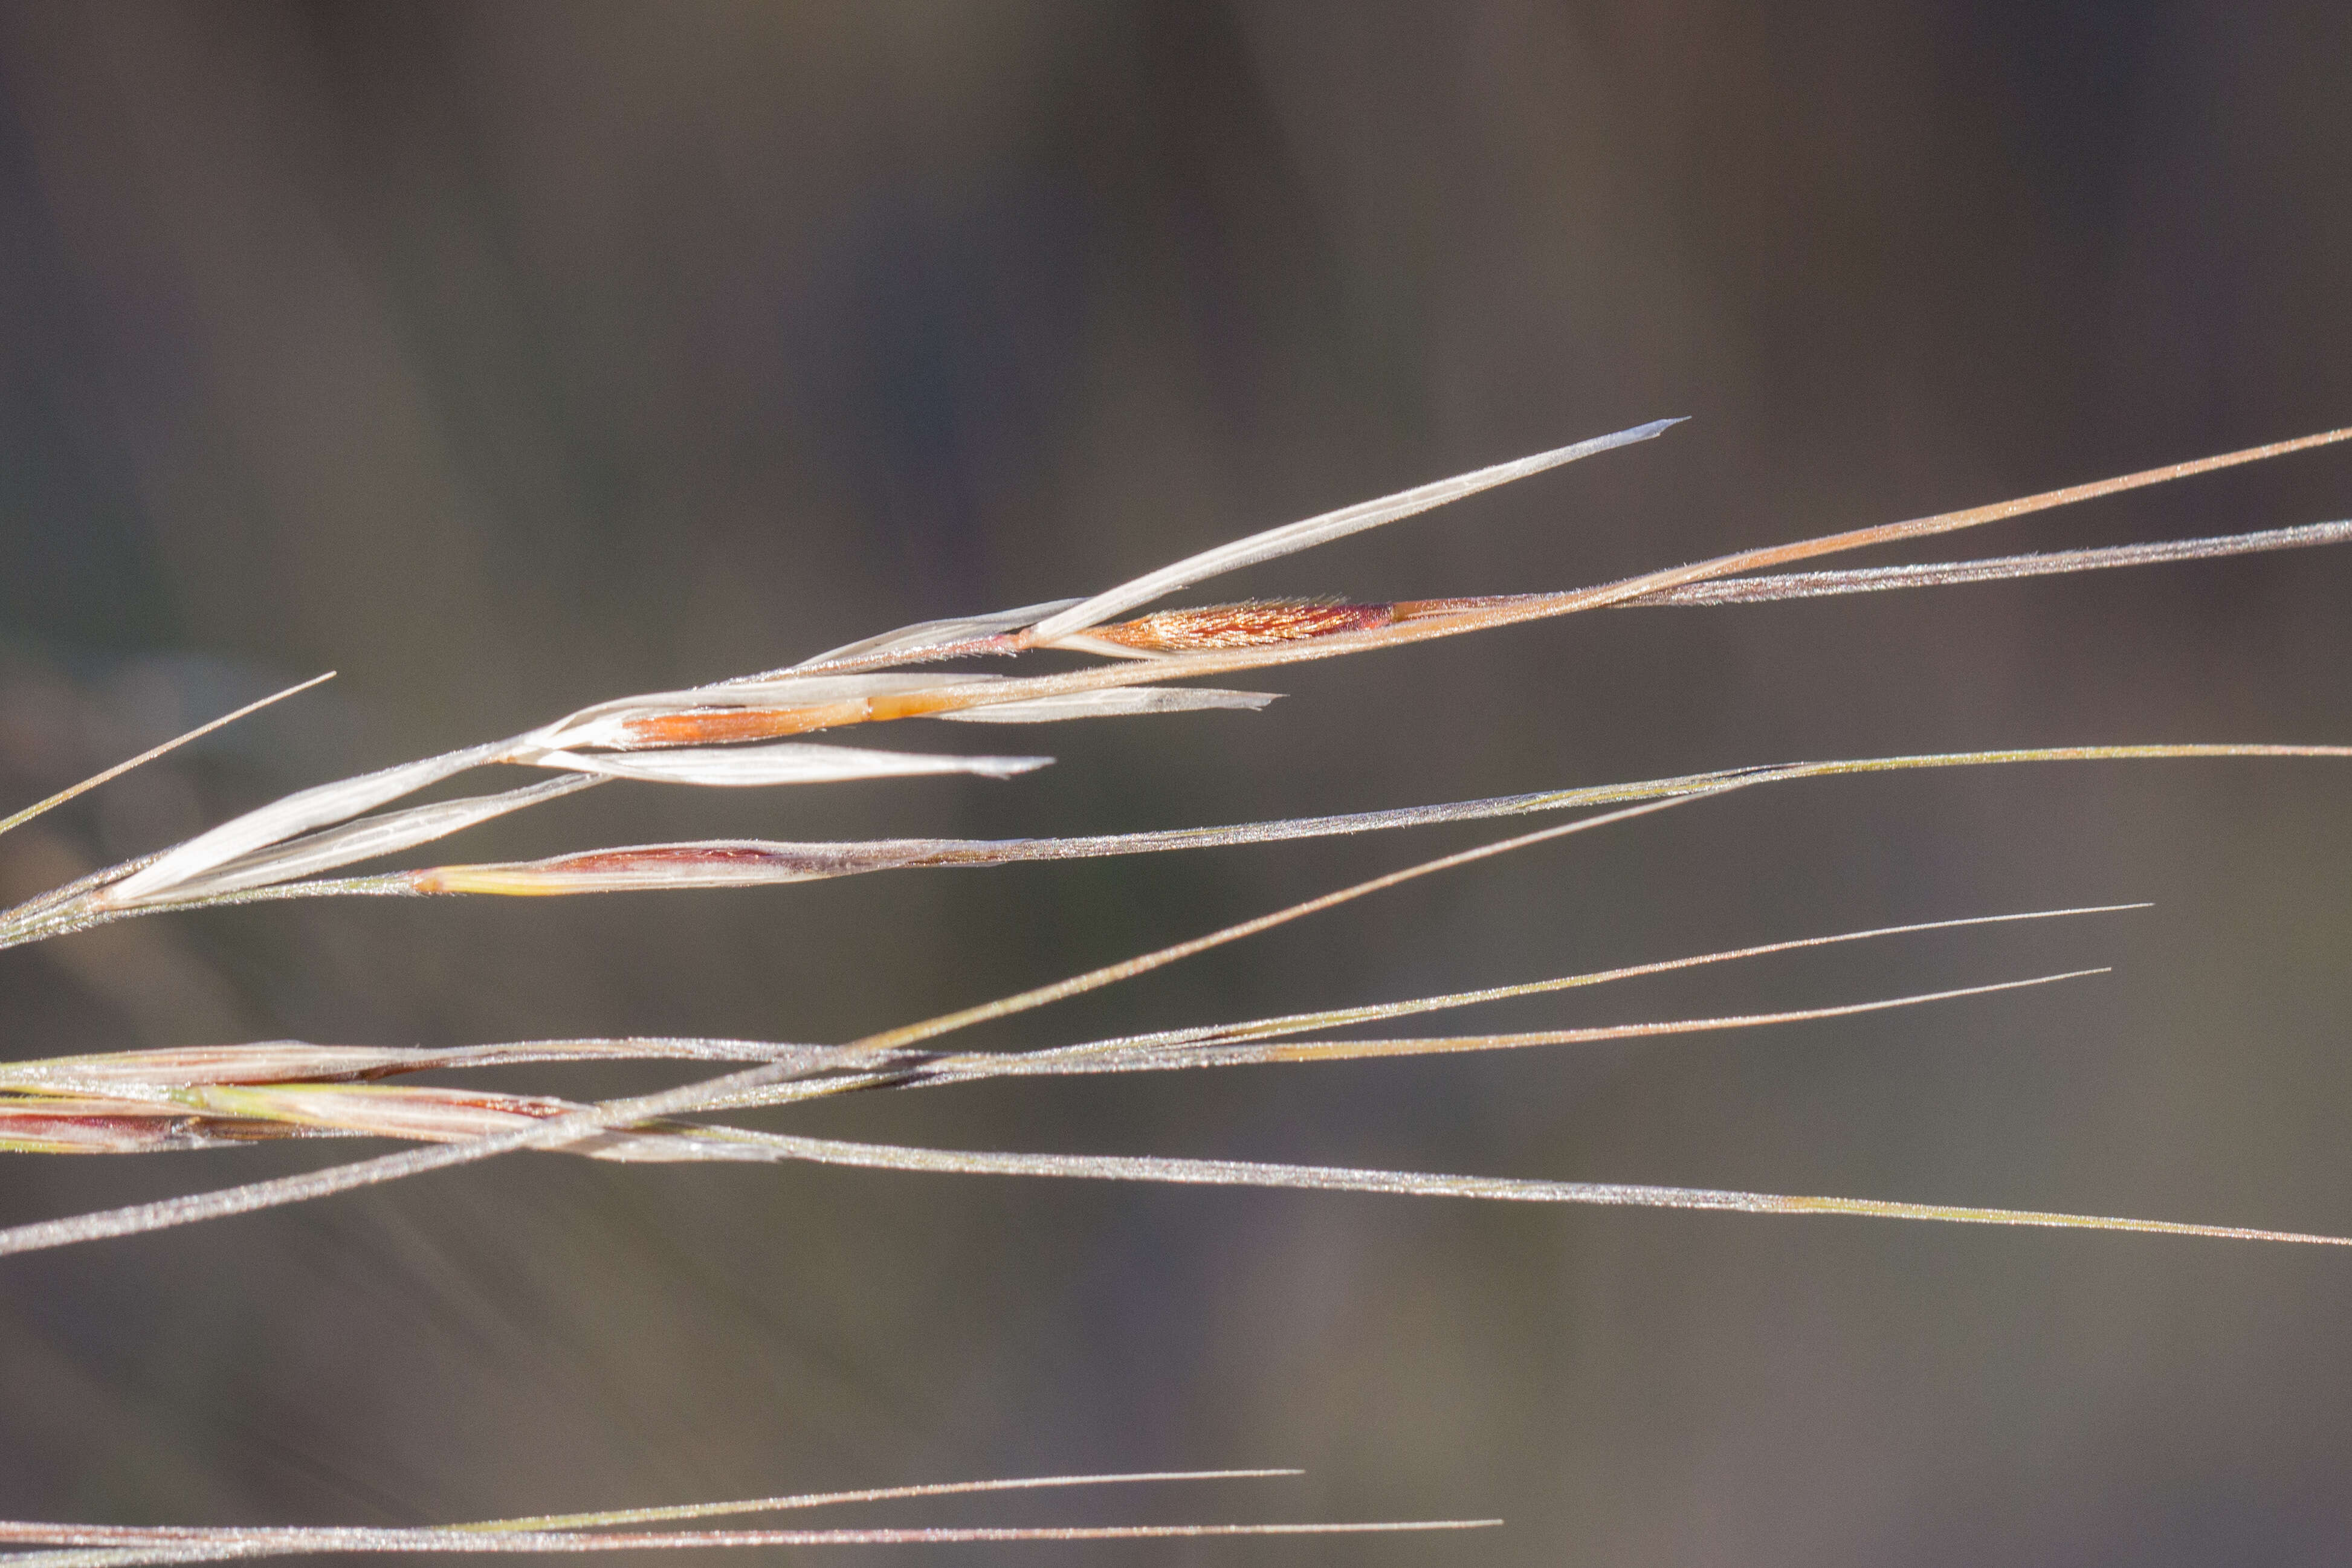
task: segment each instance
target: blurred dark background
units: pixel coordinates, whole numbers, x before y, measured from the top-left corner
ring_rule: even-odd
[[[1743,545],[1983,501],[2352,421],[2352,12],[2340,5],[16,5],[0,13],[0,800],[18,804],[261,692],[328,667],[338,682],[0,841],[0,894],[14,899],[309,782],[514,730],[593,699],[749,672],[911,620],[1085,592],[1235,533],[1650,417],[1696,415],[1670,437],[1231,581],[1229,591],[1399,597],[1566,587]],[[1307,1479],[1199,1495],[1067,1497],[877,1517],[1008,1521],[1504,1514],[1496,1536],[1098,1549],[1089,1562],[1423,1563],[2339,1562],[2352,1546],[2352,1273],[2338,1254],[2152,1239],[767,1169],[625,1169],[529,1155],[275,1214],[7,1261],[0,1275],[0,1514],[109,1521],[403,1522],[1046,1470],[1297,1463]],[[1756,792],[1439,878],[984,1037],[1000,1047],[1502,982],[1889,921],[2140,898],[2146,914],[1874,946],[1494,1010],[1496,1023],[1605,1021],[1836,1001],[2102,963],[2111,977],[1905,1015],[1613,1049],[876,1097],[775,1124],[949,1145],[1212,1155],[1934,1199],[2352,1231],[2348,774],[2327,763],[2159,763],[1836,780]],[[457,860],[675,837],[1102,831],[1379,807],[1808,757],[2105,740],[2352,740],[2352,552],[2323,552],[1861,601],[1597,615],[1279,674],[1275,710],[884,741],[1056,753],[1040,776],[771,792],[600,789],[449,845]],[[547,902],[284,905],[132,924],[0,958],[0,1050],[16,1056],[247,1038],[440,1042],[633,1030],[833,1040],[1049,978],[1482,837],[1467,831],[1004,872],[919,873],[754,892]],[[1969,535],[1971,553],[2263,528],[2352,514],[2352,456],[2324,453]],[[319,1150],[0,1163],[0,1219],[57,1215],[317,1163]],[[499,1081],[584,1096],[676,1076],[551,1068]]]

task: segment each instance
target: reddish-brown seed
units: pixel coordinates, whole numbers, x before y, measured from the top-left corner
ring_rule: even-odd
[[[1389,605],[1299,601],[1262,601],[1226,605],[1168,611],[1089,630],[1084,636],[1147,653],[1171,653],[1259,646],[1376,629],[1389,623],[1393,614]]]
[[[814,708],[717,708],[690,710],[630,720],[625,727],[628,741],[635,749],[752,741],[798,734],[865,716],[865,704],[856,704],[854,715],[841,711],[851,705],[832,704]]]
[[[664,869],[688,870],[730,865],[762,865],[775,862],[782,857],[751,846],[716,845],[649,846],[612,852],[593,852],[551,859],[532,868],[553,873],[580,875],[620,872],[647,872]]]

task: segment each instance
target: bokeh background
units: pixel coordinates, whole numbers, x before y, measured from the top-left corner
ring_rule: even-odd
[[[593,699],[750,672],[910,620],[1084,592],[1234,533],[1654,416],[1696,416],[1670,437],[1234,580],[1231,590],[1417,596],[1571,586],[1748,543],[1940,510],[2352,420],[2352,11],[2333,4],[1004,4],[40,5],[0,11],[0,802],[24,801],[263,691],[328,667],[340,681],[0,842],[0,893],[17,897],[306,783],[513,730]],[[0,1513],[112,1521],[402,1522],[1058,1469],[1302,1464],[1304,1481],[876,1514],[907,1521],[1503,1514],[1484,1537],[1089,1548],[1114,1563],[1664,1563],[2341,1561],[2352,1541],[2352,1274],[2337,1254],[2153,1239],[770,1169],[625,1169],[529,1155],[277,1214],[23,1259],[0,1272]],[[947,1145],[1213,1155],[2042,1207],[2352,1232],[2351,775],[2326,763],[2173,763],[1831,781],[1751,793],[1447,875],[986,1036],[999,1047],[1507,981],[1889,921],[2140,898],[2146,914],[1876,946],[1496,1009],[1496,1023],[1607,1021],[1832,1001],[2106,963],[2109,978],[1897,1016],[1613,1049],[879,1096],[788,1124]],[[1362,809],[1801,758],[2089,741],[2352,739],[2352,553],[2324,552],[1861,601],[1598,615],[1282,674],[1272,711],[908,738],[1055,752],[1039,776],[764,793],[599,789],[450,845],[463,860],[681,836],[1100,831]],[[768,891],[548,902],[283,905],[135,924],[0,957],[0,1050],[16,1056],[245,1038],[442,1042],[631,1030],[831,1040],[1058,976],[1481,837],[1468,831],[1013,871],[909,873]],[[1976,553],[2269,527],[2352,514],[2352,456],[2324,453],[1969,536]],[[320,1149],[0,1165],[0,1219],[42,1218],[316,1163]],[[563,1068],[499,1081],[590,1095],[669,1078]]]

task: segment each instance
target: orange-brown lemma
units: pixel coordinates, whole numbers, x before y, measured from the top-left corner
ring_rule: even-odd
[[[1086,638],[1146,653],[1174,653],[1265,645],[1377,629],[1394,619],[1389,605],[1303,601],[1263,601],[1157,612],[1130,621],[1088,629]]]

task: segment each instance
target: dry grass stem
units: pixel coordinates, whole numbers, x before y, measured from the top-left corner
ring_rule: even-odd
[[[1262,1469],[1024,1478],[885,1488],[718,1502],[511,1519],[428,1528],[109,1526],[0,1521],[0,1543],[70,1548],[0,1557],[11,1568],[142,1568],[145,1565],[326,1553],[383,1552],[550,1553],[794,1546],[937,1544],[1385,1533],[1493,1528],[1498,1520],[1002,1527],[951,1527],[664,1531],[614,1528],[845,1504],[1019,1490],[1062,1490],[1108,1485],[1267,1479],[1299,1475],[1298,1470]]]

